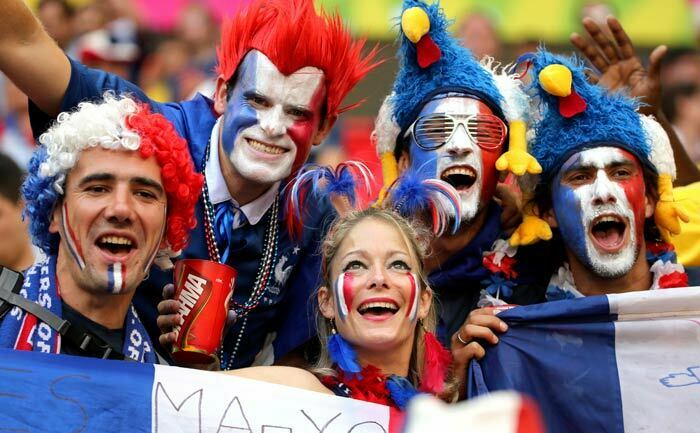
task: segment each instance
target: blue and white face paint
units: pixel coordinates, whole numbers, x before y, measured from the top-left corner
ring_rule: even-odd
[[[643,237],[643,227],[645,215],[645,192],[642,168],[633,155],[619,148],[601,147],[579,152],[571,157],[563,164],[552,184],[552,202],[557,223],[566,247],[587,268],[602,278],[618,278],[628,273],[638,258]]]
[[[487,206],[493,195],[497,181],[497,172],[495,168],[495,162],[502,152],[502,144],[495,149],[484,149],[478,145],[476,140],[471,137],[464,125],[459,124],[447,142],[436,149],[427,150],[419,146],[414,135],[411,133],[410,154],[410,169],[427,178],[440,179],[449,183],[458,191],[461,201],[461,217],[463,223],[467,223],[475,217],[479,211]],[[438,96],[424,106],[417,119],[437,113],[461,116],[493,115],[492,111],[481,101],[466,96],[455,96],[451,94]]]
[[[314,136],[319,127],[325,93],[323,71],[313,67],[304,67],[289,75],[283,75],[264,53],[253,50],[246,55],[238,68],[236,83],[231,91],[223,117],[220,138],[224,152],[229,158],[236,172],[246,179],[261,183],[270,184],[287,177],[307,159]]]

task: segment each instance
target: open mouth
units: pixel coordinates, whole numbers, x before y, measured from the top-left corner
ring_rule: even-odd
[[[287,152],[288,150],[278,146],[276,146],[266,143],[261,142],[250,138],[246,138],[247,143],[255,150],[264,153],[272,155],[278,155]]]
[[[591,225],[591,236],[597,248],[605,252],[611,253],[619,250],[624,245],[628,226],[626,219],[617,215],[603,215],[594,219]]]
[[[477,176],[476,172],[472,167],[466,166],[455,166],[447,169],[443,171],[440,178],[451,185],[458,191],[464,191],[469,189],[476,182]]]
[[[103,251],[112,256],[121,257],[125,257],[136,248],[136,243],[127,237],[112,235],[107,235],[99,237],[95,245]]]
[[[383,319],[391,317],[398,312],[399,306],[393,301],[388,300],[384,301],[367,301],[361,304],[356,310],[365,318],[372,319]]]

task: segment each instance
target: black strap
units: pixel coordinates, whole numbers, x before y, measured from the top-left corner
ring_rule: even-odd
[[[85,355],[104,359],[133,360],[121,353],[121,350],[117,349],[97,335],[79,326],[59,317],[47,309],[36,303],[28,300],[18,293],[23,283],[23,278],[22,274],[0,266],[0,302],[0,306],[5,307],[5,311],[0,310],[0,318],[11,306],[15,306],[38,318],[60,334],[64,339],[69,341],[85,353]]]

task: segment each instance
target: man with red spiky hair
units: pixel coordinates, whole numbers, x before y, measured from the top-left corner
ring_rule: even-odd
[[[201,199],[197,205],[198,226],[189,247],[182,253],[184,258],[203,258],[225,262],[238,270],[232,309],[235,320],[224,341],[220,355],[221,368],[226,369],[271,362],[305,341],[314,331],[303,325],[309,291],[316,287],[319,260],[314,255],[328,205],[311,203],[301,239],[291,238],[280,223],[284,216],[278,201],[288,178],[306,161],[312,145],[320,144],[343,109],[340,104],[352,87],[375,66],[376,49],[363,57],[364,41],[353,41],[339,17],[315,12],[312,0],[255,0],[223,24],[216,89],[213,100],[200,95],[181,103],[157,103],[148,99],[140,87],[102,71],[90,69],[66,57],[21,0],[0,0],[3,25],[0,31],[0,69],[28,95],[32,103],[32,121],[37,134],[48,119],[77,105],[80,101],[99,97],[106,90],[131,93],[173,122],[178,132],[187,139],[196,168],[206,176]],[[173,280],[170,274],[152,274],[140,293],[140,311],[154,325],[156,296],[165,283]],[[179,318],[170,313],[160,318],[166,332]],[[166,314],[178,310],[173,299],[161,306]],[[162,343],[172,343],[173,332],[161,336]]]

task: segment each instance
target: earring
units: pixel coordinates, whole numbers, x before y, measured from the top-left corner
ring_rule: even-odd
[[[353,347],[336,331],[334,320],[330,318],[331,330],[331,334],[328,340],[328,350],[331,360],[342,370],[349,373],[358,373],[362,370],[357,360],[357,356]]]

